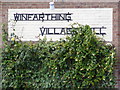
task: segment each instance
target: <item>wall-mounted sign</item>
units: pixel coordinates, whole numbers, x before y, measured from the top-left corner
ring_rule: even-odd
[[[70,35],[71,33],[70,34],[71,27],[70,29],[70,24],[78,22],[79,23],[85,25],[90,25],[93,31],[95,31],[97,35],[103,38],[107,41],[112,41],[112,17],[113,9],[111,8],[89,8],[75,9],[69,8],[71,9],[56,9],[52,10],[48,9],[9,9],[8,12],[8,29],[9,37],[11,37],[11,33],[15,33],[22,41],[37,41],[41,38],[42,40],[45,36],[47,39],[47,40],[51,40],[55,41],[60,39],[66,37],[66,35]],[[14,30],[15,28],[15,32]]]

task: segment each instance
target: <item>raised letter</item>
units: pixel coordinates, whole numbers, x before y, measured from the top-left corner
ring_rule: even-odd
[[[66,28],[66,34],[71,34],[71,29],[73,28]]]
[[[28,14],[28,19],[29,21],[31,17],[32,19],[32,15],[34,14]]]
[[[38,20],[38,18],[37,14],[34,14],[33,20]]]
[[[47,20],[48,21],[49,20],[49,16],[52,14],[45,14],[47,17],[46,21]]]
[[[58,28],[54,28],[54,34],[60,34],[56,32],[56,29]]]
[[[68,12],[68,14],[66,14],[66,20],[69,21],[67,22],[72,21],[71,16],[73,14]]]
[[[62,33],[64,33],[63,35],[65,35],[65,29],[66,28],[61,28],[61,30],[60,34],[62,35]]]
[[[45,28],[43,27],[41,28],[40,29],[41,35],[43,36],[45,32]],[[42,29],[43,29],[43,30],[42,31]]]
[[[41,14],[39,14],[39,20],[41,20],[43,22],[44,21],[44,13]],[[41,20],[42,19],[42,20]]]
[[[56,15],[55,14],[51,14],[51,20],[55,20],[56,19]]]
[[[15,21],[19,21],[20,17],[21,16],[17,13],[15,14],[14,15],[14,19]]]

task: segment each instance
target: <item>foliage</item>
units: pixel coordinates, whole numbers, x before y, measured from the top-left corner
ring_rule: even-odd
[[[87,25],[84,26],[79,24],[73,24],[72,27],[72,35],[66,37],[66,40],[61,39],[60,41],[55,41],[55,42],[43,40],[39,40],[39,42],[27,42],[15,41],[16,37],[12,38],[10,42],[7,39],[7,32],[6,34],[3,27],[4,34],[3,38],[4,42],[4,47],[2,51],[2,55],[3,59],[2,61],[3,73],[3,77],[2,82],[3,88],[11,87],[16,88],[84,88],[99,87],[97,88],[104,87],[114,87],[115,83],[115,81],[113,73],[113,68],[115,61],[115,52],[113,46],[109,45],[105,45],[107,44],[105,42],[100,40],[91,30],[89,26]]]

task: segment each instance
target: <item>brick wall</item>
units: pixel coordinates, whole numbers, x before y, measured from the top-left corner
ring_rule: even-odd
[[[118,33],[116,35],[118,36],[115,38],[118,38],[118,42],[117,51],[118,62],[117,63],[117,69],[114,70],[116,70],[116,74],[118,75],[116,75],[118,79],[117,80],[118,86],[120,89],[120,3],[119,1],[118,10]],[[117,21],[116,20],[116,22],[117,22]]]
[[[87,2],[86,0],[86,2],[83,0],[85,2],[69,2],[66,0],[66,2],[55,2],[55,8],[113,8],[113,39],[112,43],[114,44],[116,48],[117,56],[118,61],[115,68],[115,74],[117,78],[117,83],[116,87],[119,87],[120,89],[120,52],[119,54],[120,50],[120,2],[117,2],[120,0],[111,0],[110,2],[107,0],[107,2],[103,2],[106,1],[104,0],[102,2],[98,2],[96,1],[95,3],[95,0],[93,0],[93,3],[92,0],[88,0],[92,2]],[[35,8],[49,8],[49,2],[43,2],[45,1],[39,2],[40,1],[34,2],[9,2],[11,1],[7,2],[8,1],[4,2],[3,0],[2,5],[2,7],[0,9],[3,9],[1,10],[0,11],[0,24],[1,22],[7,24],[8,14],[8,9],[14,9],[21,8],[19,9],[26,8],[28,9],[29,8],[37,9]],[[2,44],[1,37],[0,38],[0,45]],[[1,2],[0,5],[1,7]],[[2,12],[2,16],[1,14]],[[0,32],[1,34],[1,30]]]
[[[1,25],[2,23],[2,17],[1,19],[2,15],[2,4],[0,0],[0,23]],[[1,34],[2,36],[2,29],[1,31],[2,27],[0,24],[0,48],[1,46],[2,48],[2,39]],[[2,82],[2,72],[1,65],[0,66],[0,79]],[[2,87],[2,83],[1,81],[0,84],[0,90]],[[0,58],[0,64],[1,62],[1,60],[2,58]],[[0,56],[1,57],[1,54]]]
[[[2,15],[2,4],[0,0],[0,23],[1,25],[2,21],[2,17],[1,19]],[[0,41],[0,46],[2,46],[2,39],[0,36]],[[0,24],[0,35],[1,36],[2,33],[1,28],[2,27]]]
[[[53,1],[62,2],[119,2],[119,0],[55,0]],[[54,0],[0,0],[0,1],[5,2],[24,2],[22,1],[27,2],[49,2]]]

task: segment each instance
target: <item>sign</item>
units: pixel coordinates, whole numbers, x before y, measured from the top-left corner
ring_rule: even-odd
[[[71,30],[70,24],[77,23],[79,23],[83,25],[90,25],[92,30],[95,31],[98,36],[101,37],[107,41],[112,41],[112,17],[113,9],[111,8],[86,8],[74,9],[71,8],[67,9],[56,9],[52,10],[48,9],[9,9],[8,12],[8,32],[9,36],[8,37],[10,38],[12,33],[14,33],[23,41],[39,41],[37,40],[42,39],[46,36],[47,40],[51,40],[52,39],[54,41],[58,40],[61,38],[65,38],[66,36],[71,34],[70,30]]]

